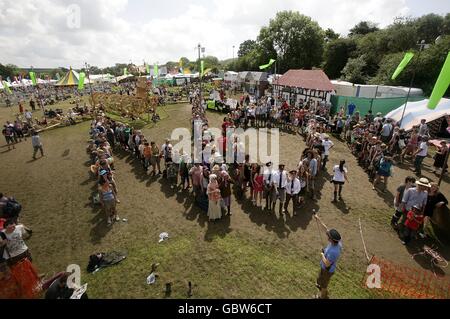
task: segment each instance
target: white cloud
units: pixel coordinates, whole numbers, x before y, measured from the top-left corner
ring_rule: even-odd
[[[222,59],[231,57],[232,46],[236,45],[236,52],[240,43],[247,39],[255,39],[261,26],[268,24],[279,10],[297,10],[301,13],[310,16],[324,28],[330,27],[342,34],[346,34],[351,27],[361,20],[368,20],[378,23],[383,27],[391,23],[395,16],[404,15],[410,13],[405,0],[332,0],[328,1],[308,0],[286,0],[270,1],[248,0],[229,0],[197,1],[191,3],[181,0],[165,0],[182,13],[171,16],[170,11],[158,12],[158,6],[150,1],[141,1],[142,10],[148,11],[148,20],[138,22],[133,19],[133,14],[127,11],[131,4],[126,0],[39,0],[0,0],[0,63],[14,63],[21,66],[49,67],[66,66],[81,67],[86,60],[92,65],[105,66],[120,62],[131,61],[141,63],[143,59],[150,63],[177,60],[182,56],[196,58],[195,47],[200,42],[207,50],[207,54],[215,55]],[[73,3],[79,4],[81,11],[81,29],[71,29],[67,26],[68,6]]]

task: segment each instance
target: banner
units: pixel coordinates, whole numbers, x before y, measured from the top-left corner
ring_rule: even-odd
[[[406,53],[403,59],[400,63],[392,76],[392,78],[390,79],[394,80],[399,76],[404,69],[410,62],[413,57],[414,57],[414,53],[410,52],[409,52],[407,53]]]
[[[428,104],[428,108],[432,110],[436,108],[440,101],[443,96],[447,90],[449,86],[450,82],[450,51],[447,56],[446,60],[439,76],[432,93]]]
[[[8,85],[6,81],[1,82],[3,83],[3,86],[5,90],[8,94],[12,94],[12,92]]]
[[[259,66],[259,69],[262,70],[266,69],[272,66],[274,62],[275,64],[276,60],[272,59],[271,58],[268,64]]]
[[[31,80],[33,85],[36,86],[37,84],[36,80],[36,76],[35,72],[31,72],[29,73],[30,77]]]
[[[85,77],[85,73],[83,72],[82,71],[79,75],[78,90],[80,91],[84,89]]]
[[[158,78],[159,76],[159,69],[157,64],[155,64],[154,67],[154,77]]]

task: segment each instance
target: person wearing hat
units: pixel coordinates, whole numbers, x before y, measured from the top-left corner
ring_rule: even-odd
[[[295,170],[291,170],[293,171],[289,172],[289,177],[286,186],[286,201],[284,206],[284,210],[288,213],[288,210],[289,204],[292,198],[293,206],[293,216],[297,216],[297,212],[299,201],[299,194],[301,190],[301,185],[300,181],[297,177],[297,171]]]
[[[419,149],[414,153],[415,159],[414,163],[415,169],[412,171],[415,172],[417,176],[421,176],[421,170],[423,161],[428,155],[428,137],[422,137],[422,140],[419,146]]]
[[[338,261],[340,257],[342,249],[341,236],[337,230],[333,229],[329,230],[328,228],[320,219],[315,213],[314,218],[321,224],[326,231],[327,237],[329,242],[326,248],[322,249],[321,255],[320,270],[319,275],[316,282],[316,286],[319,290],[321,292],[314,297],[317,299],[329,299],[328,294],[328,287],[330,280],[335,273]]]
[[[272,192],[272,210],[274,213],[277,199],[281,200],[280,201],[280,211],[281,213],[285,213],[284,202],[285,204],[286,198],[286,188],[288,179],[288,175],[286,171],[283,169],[285,169],[285,165],[284,164],[280,164],[279,166],[279,170],[274,172],[272,175],[272,183],[274,190],[274,192]]]
[[[272,206],[272,201],[274,189],[272,182],[272,173],[273,175],[272,168],[272,162],[268,162],[270,163],[267,163],[265,168],[263,172],[263,179],[264,187],[263,198],[265,198],[266,202],[265,210],[270,210]]]
[[[428,192],[431,187],[429,180],[425,178],[422,178],[418,181],[416,181],[416,188],[410,188],[404,192],[404,193],[400,209],[403,213],[403,220],[399,224],[403,224],[403,221],[406,216],[407,212],[411,211],[412,207],[418,205],[423,211],[426,206],[427,201],[428,197]]]
[[[221,206],[221,192],[219,186],[218,180],[217,179],[217,175],[213,174],[209,174],[209,183],[207,187],[207,194],[209,199],[208,212],[209,221],[214,221],[221,218],[222,217]]]

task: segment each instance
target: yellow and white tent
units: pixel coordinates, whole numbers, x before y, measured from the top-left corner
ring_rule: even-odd
[[[58,86],[78,86],[79,80],[79,74],[71,68],[70,69],[66,74],[66,75],[59,80],[55,85]]]

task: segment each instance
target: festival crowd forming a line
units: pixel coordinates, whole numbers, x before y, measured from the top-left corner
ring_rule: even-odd
[[[394,203],[395,213],[390,223],[397,230],[403,243],[407,244],[416,237],[423,236],[423,227],[436,208],[449,204],[437,185],[420,176],[423,159],[428,155],[428,129],[424,122],[408,134],[380,114],[374,117],[370,113],[362,119],[358,114],[344,114],[343,108],[332,118],[326,104],[307,102],[292,107],[284,100],[279,106],[271,96],[257,99],[244,95],[238,103],[238,107],[225,117],[222,126],[222,136],[213,136],[206,115],[206,106],[198,89],[189,94],[192,105],[192,136],[201,136],[202,151],[202,162],[197,164],[186,151],[179,155],[168,138],[162,146],[129,125],[112,120],[103,113],[101,107],[95,111],[90,133],[92,139],[87,148],[92,164],[91,171],[96,179],[99,193],[93,196],[94,202],[102,205],[106,223],[109,228],[116,222],[127,221],[118,217],[119,191],[115,178],[114,153],[122,151],[129,152],[142,166],[142,173],[164,178],[174,192],[192,190],[196,205],[206,212],[210,221],[220,220],[224,215],[232,215],[231,204],[233,189],[238,200],[245,200],[249,191],[249,198],[255,207],[270,213],[275,213],[276,204],[279,203],[279,213],[297,215],[301,213],[302,204],[309,198],[315,201],[320,191],[317,187],[322,171],[327,169],[330,153],[334,146],[329,135],[345,140],[362,167],[366,170],[375,190],[382,177],[385,191],[395,160],[402,162],[409,158],[413,161],[418,179],[409,176],[398,188]],[[262,166],[246,155],[243,142],[233,135],[229,135],[230,129],[250,127],[259,128],[278,128],[291,133],[303,135],[307,146],[300,155],[298,166],[288,170],[284,164],[274,167],[270,162]],[[34,290],[29,290],[39,279],[32,265],[28,249],[23,239],[30,231],[18,222],[17,203],[14,198],[1,194],[0,203],[4,218],[1,227],[3,254],[7,267],[19,274],[14,276],[16,283],[31,294]],[[341,238],[338,231],[326,229],[330,244],[322,253],[321,272],[316,284],[320,292],[319,298],[326,298],[329,280],[334,273],[341,250],[340,246]],[[334,190],[333,202],[343,201],[343,187],[348,180],[348,171],[345,160],[332,166]],[[448,148],[444,142],[435,159],[435,169],[446,169],[443,162]],[[223,163],[229,150],[245,159],[241,162]],[[292,200],[292,210],[288,209]]]

